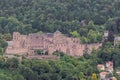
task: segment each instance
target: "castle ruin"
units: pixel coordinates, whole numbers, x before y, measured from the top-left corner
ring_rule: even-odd
[[[79,39],[77,38],[68,37],[62,34],[61,32],[57,31],[53,33],[46,33],[40,34],[34,33],[26,35],[22,35],[18,32],[14,32],[13,35],[13,39],[12,41],[8,41],[8,45],[6,49],[6,54],[10,54],[14,55],[12,54],[21,55],[35,55],[36,50],[42,50],[43,52],[47,51],[49,54],[47,55],[52,55],[53,52],[58,51],[63,52],[68,55],[75,56],[82,56],[86,46],[85,44],[81,44]],[[97,43],[93,43],[95,44],[87,44],[87,47],[89,51],[90,53],[93,48],[95,49],[98,49],[101,44]]]

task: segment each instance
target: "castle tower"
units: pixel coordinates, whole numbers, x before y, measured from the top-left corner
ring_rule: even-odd
[[[20,33],[18,32],[14,32],[13,35],[13,40],[15,40],[15,41],[20,39]]]
[[[13,47],[15,48],[19,48],[20,46],[20,33],[18,32],[14,32],[13,35]]]

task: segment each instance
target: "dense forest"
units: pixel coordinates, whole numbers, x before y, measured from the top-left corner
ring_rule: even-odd
[[[70,36],[76,37],[80,37],[80,38],[83,43],[100,42],[103,30],[107,29],[116,25],[115,22],[120,16],[119,14],[120,12],[119,8],[120,2],[119,0],[95,0],[11,0],[13,1],[5,0],[0,0],[0,32],[3,34],[11,33],[11,35],[14,31],[18,31],[24,34],[26,34],[34,32],[41,32],[39,31],[46,32],[54,32],[57,30],[61,31],[62,33],[67,34]],[[84,19],[85,21],[86,26],[83,26],[81,22],[83,21]]]
[[[109,47],[108,49],[101,50],[103,49],[102,47],[99,51],[93,50],[91,54],[91,55],[86,54],[83,56],[79,58],[75,58],[70,56],[64,55],[64,53],[55,52],[56,55],[60,54],[60,59],[58,60],[29,60],[24,58],[20,63],[17,58],[13,58],[5,59],[2,57],[0,57],[0,80],[101,80],[99,74],[99,72],[96,67],[98,63],[105,63],[105,61],[111,61],[111,60],[115,62],[114,68],[118,68],[119,70],[120,62],[119,57],[120,53],[120,49],[116,48],[114,49]],[[120,76],[115,73],[112,74],[118,79],[120,79]],[[110,55],[114,55],[113,57]]]
[[[114,63],[114,69],[118,69],[120,65],[120,59],[119,61],[120,51],[120,46],[113,46],[114,35],[119,35],[120,29],[120,0],[0,0],[0,56],[0,80],[100,80],[99,73],[96,66],[100,63],[104,63],[103,64],[107,61],[113,61]],[[104,30],[109,30],[109,35],[108,40],[103,43],[102,47],[98,50],[93,50],[90,55],[84,52],[84,56],[77,58],[65,55],[62,53],[56,52],[56,54],[60,54],[60,59],[58,60],[29,60],[24,58],[20,63],[19,60],[15,58],[9,59],[5,59],[2,54],[5,54],[5,50],[7,45],[6,41],[8,41],[12,39],[12,34],[15,30],[23,34],[35,33],[50,32],[56,32],[54,31],[58,30],[65,34],[69,36],[74,37],[80,38],[82,44],[83,43],[95,43],[100,42],[102,41],[102,37]],[[119,79],[120,79],[120,76],[115,73],[113,75]]]
[[[64,55],[63,53],[56,53],[58,54],[62,55],[61,56],[60,60],[54,60],[56,61],[50,60],[45,61],[43,60],[31,60],[23,59],[21,63],[15,58],[11,59],[7,59],[7,61],[5,61],[1,56],[0,61],[0,80],[98,80],[99,78],[98,71],[96,67],[97,62],[95,57],[94,59],[93,57],[95,56],[89,56],[89,59],[82,57],[77,59],[69,56]],[[93,76],[94,75],[96,76]]]

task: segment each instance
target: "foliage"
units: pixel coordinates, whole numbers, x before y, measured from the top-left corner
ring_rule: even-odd
[[[16,69],[18,67],[19,63],[18,59],[16,58],[11,58],[7,59],[5,63],[5,67],[11,69]]]
[[[85,57],[83,61],[82,62],[79,58],[75,58],[70,56],[65,55],[65,54],[56,52],[61,57],[60,60],[55,60],[57,61],[51,60],[46,60],[48,61],[40,60],[31,60],[23,59],[21,63],[18,63],[15,58],[5,60],[1,58],[1,61],[4,61],[0,64],[5,64],[0,66],[0,69],[10,71],[8,72],[7,73],[8,77],[10,77],[10,79],[15,80],[16,80],[18,76],[20,80],[25,80],[23,79],[30,80],[55,80],[53,79],[58,80],[80,80],[78,79],[89,80],[87,79],[91,78],[92,73],[94,73],[98,74],[96,67],[96,65],[93,65],[94,60],[95,62],[95,58],[93,59],[94,58],[85,59]],[[5,71],[1,72],[4,73],[4,72]],[[91,57],[93,56],[88,56]],[[94,66],[94,70],[93,68]],[[5,67],[2,67],[3,66]]]
[[[92,76],[92,80],[97,80],[97,77],[95,73],[93,73]]]
[[[113,61],[114,65],[114,69],[115,68],[120,66],[120,62],[119,58],[120,54],[120,50],[119,47],[115,46],[113,46],[113,44],[109,42],[108,41],[105,45],[104,43],[104,47],[103,45],[102,48],[98,50],[98,52],[97,56],[100,60],[101,61],[103,62],[101,63],[105,63],[107,61]]]
[[[30,60],[24,59],[20,64],[18,60],[14,58],[10,59],[5,59],[2,57],[0,57],[0,80],[18,80],[17,77],[20,80],[96,80],[96,76],[98,79],[98,71],[96,67],[98,63],[104,63],[107,61],[112,61],[114,62],[114,66],[115,68],[119,66],[120,66],[120,62],[119,58],[120,54],[120,50],[119,47],[113,47],[114,35],[115,34],[119,35],[120,29],[120,12],[119,8],[120,2],[119,0],[10,0],[0,0],[0,55],[3,55],[5,51],[7,45],[6,41],[12,40],[11,36],[13,32],[17,31],[23,34],[27,34],[35,32],[41,34],[44,32],[54,32],[57,30],[61,31],[63,33],[68,35],[68,36],[80,38],[82,44],[83,43],[94,43],[101,42],[102,38],[103,32],[106,29],[110,31],[109,34],[108,41],[110,42],[105,42],[101,48],[98,51],[94,50],[92,51],[91,55],[87,54],[87,50],[86,48],[84,56],[79,58],[75,58],[70,56],[68,56],[61,52],[61,53],[57,52],[57,51],[52,54],[59,56],[60,56],[60,60],[53,61],[51,60],[46,61],[40,60]],[[40,49],[36,52],[41,55],[42,53]],[[86,21],[84,27],[82,21],[84,20]],[[46,51],[45,55],[49,54]],[[116,76],[117,76],[119,80],[119,76],[115,75]]]
[[[44,54],[43,53],[42,50],[37,50],[37,54],[40,55]]]
[[[79,35],[77,31],[72,31],[74,32],[70,32],[71,36],[75,37],[79,37]]]
[[[39,31],[46,32],[55,32],[56,30],[60,30],[61,32],[70,36],[76,37],[80,37],[80,38],[82,41],[81,42],[85,43],[100,42],[102,33],[105,28],[107,28],[108,29],[110,27],[114,28],[114,32],[117,32],[118,34],[119,29],[119,25],[118,27],[119,21],[119,0],[115,0],[111,1],[111,0],[108,1],[104,0],[100,1],[92,0],[73,0],[69,0],[65,1],[61,0],[37,0],[29,0],[31,1],[23,0],[18,1],[16,0],[9,1],[7,0],[1,0],[0,7],[0,32],[3,34],[7,34],[11,33],[11,35],[14,31],[18,31],[24,34],[26,34],[34,32],[41,32]],[[86,26],[81,25],[84,23],[80,23],[84,20],[87,22],[85,22]],[[7,40],[9,40],[9,36],[8,35]],[[92,34],[90,33],[94,33],[94,35]]]
[[[13,79],[4,74],[0,74],[0,80],[11,80]]]

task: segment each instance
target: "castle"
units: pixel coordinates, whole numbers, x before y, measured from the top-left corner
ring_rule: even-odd
[[[52,55],[53,52],[58,51],[63,52],[68,55],[75,56],[82,56],[86,46],[90,53],[93,48],[95,49],[100,48],[98,47],[102,45],[98,43],[91,44],[87,44],[87,47],[85,44],[81,44],[79,39],[77,38],[68,37],[64,35],[59,31],[57,31],[53,33],[46,33],[40,34],[34,33],[26,35],[22,35],[18,32],[14,32],[13,35],[13,39],[12,41],[8,41],[8,45],[6,49],[6,54],[19,55],[35,55],[37,50],[42,50],[43,52],[47,51],[48,53],[48,55]]]

